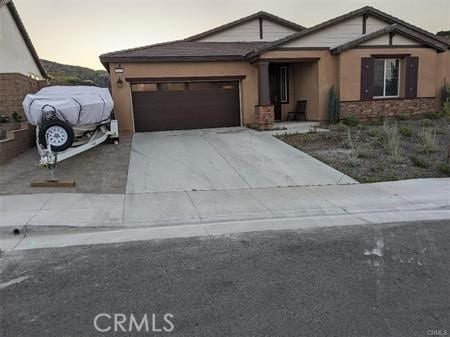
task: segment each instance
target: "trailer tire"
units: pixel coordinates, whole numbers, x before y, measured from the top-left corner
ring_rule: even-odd
[[[48,138],[51,146],[51,150],[55,152],[61,152],[69,148],[73,144],[75,136],[72,127],[66,123],[60,120],[51,120],[43,123],[39,128],[39,142],[43,147],[47,148],[47,140]]]

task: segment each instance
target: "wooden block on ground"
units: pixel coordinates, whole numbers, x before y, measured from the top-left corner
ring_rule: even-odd
[[[42,181],[32,181],[30,185],[32,186],[30,187],[75,187],[75,181],[73,180],[46,180]]]

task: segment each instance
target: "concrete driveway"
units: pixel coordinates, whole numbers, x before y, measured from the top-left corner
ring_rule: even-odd
[[[287,186],[329,185],[357,183],[353,179],[298,150],[269,135],[244,128],[211,129],[142,133],[134,134],[132,145],[127,187],[127,193],[137,193],[206,190],[242,189]]]

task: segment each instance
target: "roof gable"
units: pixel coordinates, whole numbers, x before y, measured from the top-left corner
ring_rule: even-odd
[[[186,38],[185,41],[220,42],[240,42],[263,41],[274,41],[293,34],[304,29],[304,27],[266,12],[261,11],[246,17],[242,18],[193,36]]]
[[[305,39],[313,34],[332,27],[344,22],[346,22],[359,17],[375,18],[381,22],[385,22],[391,25],[396,24],[428,38],[436,42],[450,47],[450,43],[439,37],[431,33],[381,11],[369,6],[366,6],[359,9],[326,21],[312,27],[305,29],[285,38],[278,40],[268,47],[256,52],[250,56],[255,56],[267,51],[275,49],[275,48],[288,46],[295,41],[299,41]]]
[[[413,43],[430,47],[440,51],[444,51],[448,48],[446,45],[428,37],[423,34],[414,31],[397,24],[394,24],[387,27],[360,37],[335,47],[330,50],[332,54],[338,54],[352,48],[362,45],[377,45],[381,44],[386,46],[395,45],[401,46]]]

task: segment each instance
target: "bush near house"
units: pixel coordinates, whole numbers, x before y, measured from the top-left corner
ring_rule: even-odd
[[[390,120],[380,124],[354,122],[352,117],[343,120],[343,124],[330,125],[330,132],[320,132],[313,134],[294,134],[279,136],[280,139],[322,161],[361,182],[372,182],[418,178],[441,177],[450,176],[450,117],[441,117],[437,119]]]
[[[330,90],[329,94],[328,107],[329,121],[331,124],[335,124],[339,122],[340,116],[340,103],[338,98],[334,87],[333,86]]]

